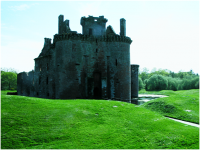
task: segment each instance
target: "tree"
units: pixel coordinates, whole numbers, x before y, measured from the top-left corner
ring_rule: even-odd
[[[157,72],[155,69],[153,70],[152,71],[149,75],[149,77],[153,76],[155,74],[165,76],[169,76],[171,74],[169,73],[170,71],[166,69],[159,69]],[[155,70],[155,71],[154,72],[154,70]]]
[[[149,73],[148,74],[149,70],[147,68],[143,68],[143,69],[139,74],[139,76],[142,80],[143,81],[146,79],[150,78],[148,77]]]
[[[1,72],[12,72],[17,74],[18,72],[19,74],[19,71],[14,69],[15,68],[1,68]]]
[[[191,75],[189,76],[185,76],[187,77],[183,78],[181,85],[182,89],[185,90],[194,89],[198,89],[199,87],[199,77],[195,75]]]
[[[11,72],[9,72],[1,71],[1,90],[12,90],[17,89],[17,73]]]
[[[147,85],[148,79],[145,79],[143,83],[144,83],[144,87],[147,91]]]
[[[178,86],[181,80],[178,78],[166,77],[166,78],[168,81],[168,85],[167,90],[170,90],[177,91],[179,86]]]
[[[143,89],[144,87],[144,85],[142,79],[139,77],[138,81],[139,79],[139,90]]]
[[[156,75],[151,76],[147,82],[147,89],[150,90],[166,90],[168,86],[168,81],[165,77],[161,75],[158,75],[154,74]]]

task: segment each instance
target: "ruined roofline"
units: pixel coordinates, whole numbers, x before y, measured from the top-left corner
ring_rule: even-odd
[[[55,34],[54,36],[53,43],[54,45],[57,41],[68,40],[78,40],[87,41],[91,41],[95,42],[97,38],[98,41],[107,42],[123,42],[131,44],[132,42],[131,38],[126,36],[122,36],[115,34],[117,35],[109,35],[97,36],[77,34],[66,33],[64,34]]]
[[[49,54],[46,54],[48,55],[39,56],[33,60],[35,60],[40,59],[46,57],[51,57],[53,55]]]
[[[115,34],[113,28],[110,26],[109,25],[106,30],[106,23],[109,20],[103,17],[105,16],[94,17],[89,15],[89,17],[84,17],[86,16],[81,17],[80,23],[82,26],[82,34],[85,35],[93,35],[98,36],[107,35],[108,31],[110,34],[111,29],[113,33],[111,34]],[[62,34],[67,33],[77,34],[77,31],[71,31],[70,27],[69,26],[69,21],[71,21],[66,19],[64,22],[64,15],[59,15],[58,18],[58,34]],[[123,18],[121,18],[120,21],[120,31],[119,35],[122,36],[126,36],[126,20]],[[109,28],[109,31],[108,30]]]
[[[29,76],[30,73],[34,73],[36,71],[32,70],[31,71],[25,72],[25,71],[17,73],[20,74],[26,74],[26,76]]]

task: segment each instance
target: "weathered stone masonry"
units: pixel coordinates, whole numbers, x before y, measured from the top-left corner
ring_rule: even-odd
[[[84,99],[113,99],[126,101],[138,96],[138,65],[130,65],[130,44],[133,42],[130,38],[126,36],[126,20],[122,18],[120,21],[120,35],[117,35],[110,25],[106,28],[107,19],[102,16],[97,17],[89,16],[88,18],[84,17],[81,18],[82,34],[80,34],[75,31],[71,31],[69,24],[69,20],[64,20],[64,16],[61,14],[58,18],[58,34],[54,35],[53,43],[51,43],[51,39],[47,38],[44,39],[44,46],[39,56],[35,60],[35,70],[27,73],[25,72],[19,73],[17,79],[17,88],[18,95],[31,96],[36,97],[56,99],[75,99],[79,98]]]

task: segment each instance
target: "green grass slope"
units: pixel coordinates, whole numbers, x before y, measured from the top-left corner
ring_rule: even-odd
[[[145,93],[152,94],[150,93],[159,94],[168,95],[169,97],[155,99],[143,104],[141,107],[144,107],[153,111],[155,111],[163,115],[179,119],[196,123],[199,123],[199,90],[197,89],[194,89],[190,90],[172,91],[166,90],[160,91],[156,93],[155,91],[151,92],[142,92]]]
[[[185,125],[166,118],[159,114],[133,104],[115,101],[97,100],[53,100],[20,96],[6,95],[2,92],[1,99],[1,148],[4,149],[102,149],[166,149],[187,149],[185,148],[195,149],[199,149],[199,128]]]

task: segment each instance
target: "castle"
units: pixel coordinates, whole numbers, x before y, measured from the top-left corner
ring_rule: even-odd
[[[126,35],[126,21],[124,18],[120,19],[120,35],[116,34],[111,26],[106,27],[107,19],[103,16],[95,17],[91,16],[87,17],[82,17],[80,23],[82,26],[82,34],[80,34],[75,31],[71,31],[69,24],[69,20],[64,20],[64,16],[60,15],[58,18],[58,34],[55,34],[52,44],[50,38],[44,38],[44,46],[38,57],[34,59],[35,61],[35,69],[27,73],[23,72],[19,73],[17,77],[17,91],[18,95],[55,99],[113,99],[117,100],[128,101],[132,98],[138,97],[138,65],[130,65],[130,45],[133,41],[128,37]]]

